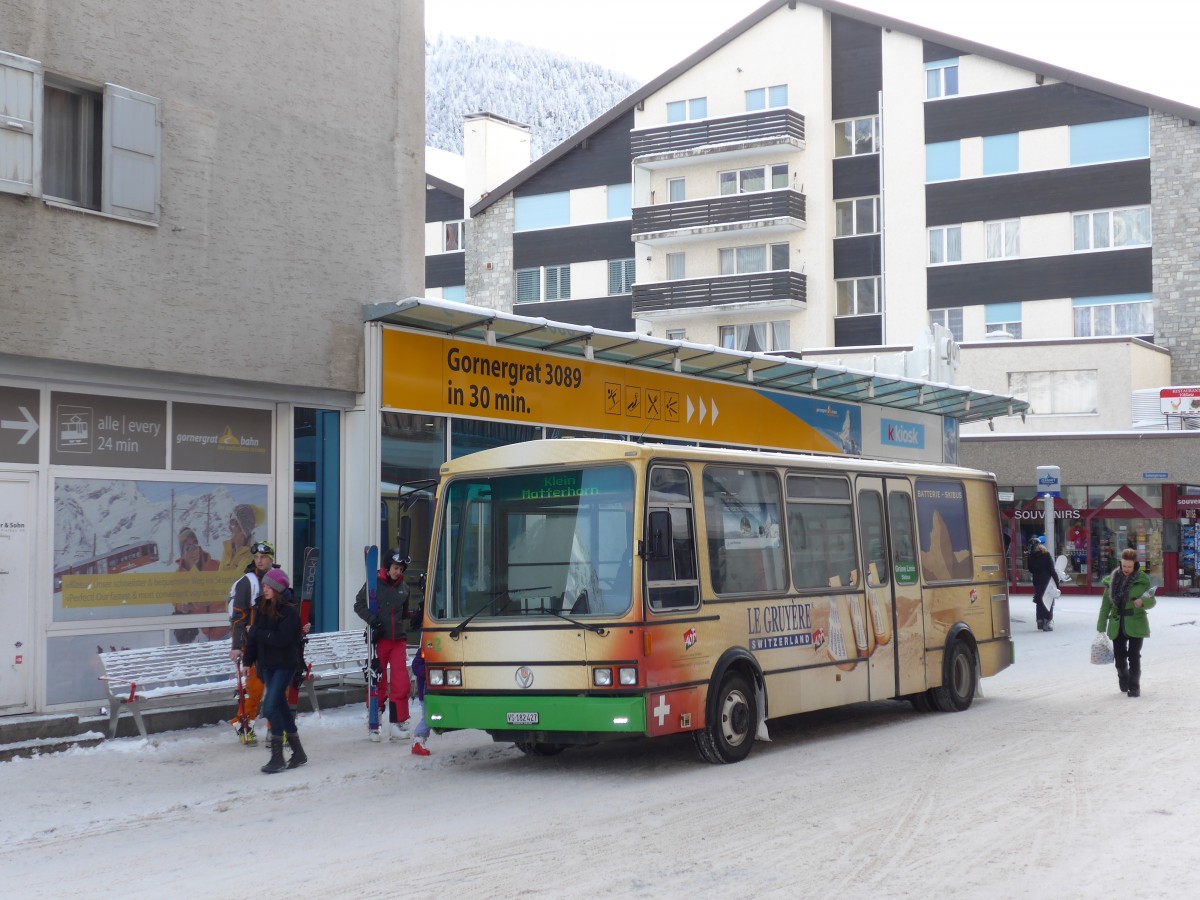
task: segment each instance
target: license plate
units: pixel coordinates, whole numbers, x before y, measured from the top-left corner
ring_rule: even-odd
[[[536,712],[509,712],[507,715],[507,724],[514,725],[535,725],[539,723],[539,714]]]

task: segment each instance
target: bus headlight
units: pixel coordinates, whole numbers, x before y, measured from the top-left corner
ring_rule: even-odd
[[[444,673],[442,669],[429,669],[428,673],[429,683],[432,686],[442,686],[445,684]]]
[[[597,668],[593,670],[593,685],[599,687],[611,687],[613,683],[613,674],[611,669],[607,668]]]
[[[619,684],[622,686],[636,686],[638,682],[637,668],[633,667],[623,667],[619,669]]]
[[[446,684],[449,686],[462,686],[462,675],[461,670],[454,669],[446,670]]]

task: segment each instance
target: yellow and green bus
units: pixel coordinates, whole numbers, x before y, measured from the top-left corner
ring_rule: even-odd
[[[427,671],[426,713],[435,730],[481,729],[536,756],[616,738],[691,733],[703,759],[719,764],[743,760],[773,719],[863,701],[904,698],[920,710],[963,711],[971,705],[980,677],[996,674],[1013,662],[1004,548],[994,478],[987,473],[957,467],[827,456],[570,439],[528,442],[480,452],[442,465],[433,527],[422,638]]]

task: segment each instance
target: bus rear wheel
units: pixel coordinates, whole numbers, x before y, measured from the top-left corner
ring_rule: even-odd
[[[963,711],[970,707],[975,694],[977,665],[975,654],[968,640],[960,640],[955,641],[948,651],[949,655],[946,666],[943,686],[932,689],[930,695],[937,709],[944,712]]]
[[[742,674],[732,673],[725,677],[719,690],[716,703],[704,729],[693,733],[693,737],[702,758],[711,763],[720,764],[739,762],[748,756],[753,746],[755,729],[755,697],[750,684]]]

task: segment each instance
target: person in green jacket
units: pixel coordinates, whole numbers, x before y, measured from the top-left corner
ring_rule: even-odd
[[[1120,690],[1132,698],[1140,697],[1141,653],[1143,641],[1150,633],[1147,611],[1156,604],[1149,578],[1141,568],[1134,549],[1126,549],[1121,553],[1120,566],[1102,580],[1105,587],[1096,628],[1106,633],[1113,643]]]

